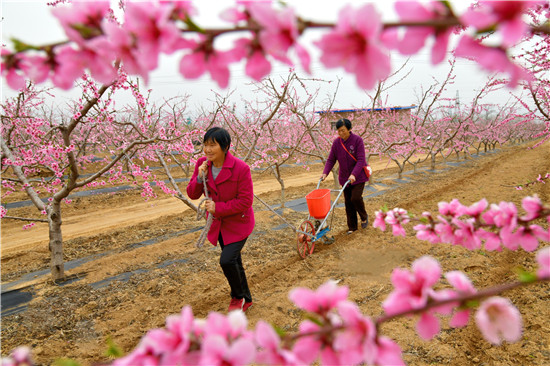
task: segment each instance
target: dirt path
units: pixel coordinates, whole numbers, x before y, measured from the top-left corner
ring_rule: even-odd
[[[31,287],[34,297],[26,313],[2,318],[2,354],[19,344],[32,344],[35,359],[41,364],[50,364],[61,355],[76,359],[86,365],[104,361],[105,339],[109,336],[126,351],[134,348],[147,329],[164,326],[166,316],[179,312],[184,305],[191,305],[196,317],[206,317],[210,311],[225,312],[228,302],[227,285],[219,267],[219,248],[208,246],[198,250],[194,245],[199,233],[190,232],[150,245],[137,248],[116,246],[114,242],[133,243],[138,237],[146,237],[154,227],[154,235],[196,227],[193,215],[179,215],[186,207],[173,198],[145,202],[137,195],[108,199],[97,197],[98,206],[107,208],[96,213],[91,205],[77,205],[63,224],[64,238],[74,237],[67,250],[109,253],[84,264],[70,273],[82,273],[77,281],[59,288],[46,281]],[[261,319],[277,325],[284,330],[294,332],[304,315],[287,300],[288,290],[298,286],[315,288],[331,278],[350,288],[350,299],[356,302],[364,313],[376,316],[381,313],[381,303],[391,291],[390,274],[395,266],[408,268],[413,260],[427,254],[439,259],[443,271],[464,270],[477,288],[513,280],[517,266],[534,269],[534,253],[504,251],[500,252],[472,251],[446,244],[434,245],[419,241],[413,236],[402,238],[371,228],[345,236],[344,210],[337,207],[331,232],[336,242],[329,246],[318,245],[313,255],[304,260],[299,259],[294,249],[295,237],[290,229],[275,230],[282,222],[270,212],[257,210],[257,225],[242,253],[255,304],[247,314],[251,328]],[[537,184],[524,191],[514,190],[513,185],[524,183],[550,171],[550,142],[536,149],[528,151],[525,146],[505,148],[496,154],[489,154],[437,173],[422,172],[408,177],[411,183],[399,184],[389,176],[396,171],[384,171],[382,162],[375,166],[377,181],[388,185],[389,193],[366,199],[367,211],[371,214],[385,204],[389,207],[402,207],[417,213],[437,210],[437,202],[458,198],[463,204],[471,204],[485,197],[490,202],[510,201],[520,204],[523,196],[537,194],[545,202],[550,202],[550,184]],[[416,318],[402,319],[385,324],[381,330],[401,344],[406,362],[411,365],[550,365],[550,327],[550,285],[513,290],[506,294],[523,314],[524,336],[519,343],[494,347],[484,341],[472,321],[464,329],[451,329],[444,319],[441,332],[433,342],[421,341],[415,333]],[[36,253],[37,246],[44,246],[45,238],[33,238],[38,231],[6,231],[2,223],[2,261],[11,256],[9,266],[2,266],[2,272],[30,261],[33,255],[47,258],[47,251]],[[304,197],[317,181],[320,171],[300,172],[293,170],[284,178],[289,197]],[[255,191],[271,204],[278,203],[279,186],[272,177],[255,177]],[[286,209],[283,216],[291,222],[303,221],[305,214]],[[4,234],[17,245],[5,252],[4,244],[8,241]],[[119,280],[125,274],[129,280]]]

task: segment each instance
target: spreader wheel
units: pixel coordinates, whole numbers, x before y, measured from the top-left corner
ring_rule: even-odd
[[[314,248],[315,244],[312,240],[315,235],[315,230],[314,226],[312,222],[308,220],[304,220],[298,227],[297,238],[297,251],[301,258],[305,259],[309,255],[313,253]]]

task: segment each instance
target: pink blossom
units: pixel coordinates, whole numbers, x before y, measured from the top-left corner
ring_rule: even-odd
[[[180,36],[179,30],[175,24],[170,18],[172,14],[172,6],[169,4],[164,4],[160,6],[151,6],[151,4],[146,2],[130,2],[126,5],[125,14],[125,29],[133,34],[137,40],[137,47],[142,55],[147,55],[149,60],[147,63],[148,70],[152,70],[156,68],[158,63],[158,56],[160,52],[170,53],[175,50]]]
[[[376,329],[371,319],[367,317],[363,316],[357,304],[349,301],[343,301],[338,304],[338,314],[340,315],[344,329],[336,335],[333,344],[334,349],[339,355],[339,363],[345,365],[359,364],[365,362],[369,364],[373,364],[376,354],[376,346],[375,342],[376,334]]]
[[[449,37],[454,28],[416,27],[408,27],[403,38],[399,43],[398,48],[402,54],[411,55],[417,53],[424,45],[426,40],[430,35],[434,35],[435,39],[433,43],[431,60],[433,64],[438,64],[445,58]],[[397,1],[395,4],[396,11],[399,16],[401,21],[405,22],[418,21],[416,22],[444,19],[451,16],[448,8],[439,1],[433,1],[428,4],[412,1]]]
[[[484,230],[485,229],[481,229],[477,231],[477,236],[480,238],[485,240],[485,249],[489,251],[495,251],[493,250],[500,251],[501,249],[501,240],[498,234]]]
[[[522,216],[521,219],[526,221],[530,221],[535,219],[539,217],[540,213],[543,209],[543,205],[540,199],[536,194],[532,197],[526,197],[522,199],[522,208],[526,211],[526,215]]]
[[[217,82],[220,87],[224,88],[228,86],[230,73],[228,65],[231,61],[230,52],[212,51],[208,52],[200,50],[203,46],[199,46],[199,50],[184,56],[183,57],[180,62],[180,73],[186,78],[191,79],[195,79],[199,77],[207,71],[209,72],[213,80]]]
[[[438,205],[440,214],[447,216],[451,216],[456,217],[462,215],[466,208],[457,200],[459,199],[453,199],[450,203],[444,202],[439,202]]]
[[[386,221],[385,223],[386,213],[382,211],[376,211],[375,214],[375,219],[373,225],[374,228],[378,228],[383,231],[385,231],[386,227]]]
[[[454,232],[453,244],[462,246],[470,250],[475,250],[481,248],[481,239],[477,236],[475,226],[474,228],[475,220],[473,219],[461,220],[453,219],[453,224],[455,224],[456,228]]]
[[[467,215],[475,218],[479,217],[488,206],[488,201],[485,199],[480,200],[480,201],[475,203],[470,206],[463,206],[460,211],[461,216],[462,215]]]
[[[499,345],[504,340],[511,342],[516,342],[521,338],[522,330],[522,323],[521,316],[519,312],[508,299],[497,297],[492,297],[483,302],[480,306],[476,314],[476,323],[484,338],[495,345]]]
[[[271,72],[271,63],[268,61],[262,48],[254,44],[252,40],[244,38],[235,41],[235,47],[232,51],[234,55],[234,59],[237,60],[247,57],[247,61],[245,67],[245,73],[255,80],[259,81]]]
[[[385,218],[385,223],[392,225],[392,232],[394,236],[406,236],[406,232],[402,225],[403,224],[407,224],[410,220],[410,219],[406,210],[399,208],[395,208],[388,212]]]
[[[9,357],[2,357],[1,362],[1,366],[26,366],[35,365],[31,358],[31,351],[29,347],[24,346],[20,346],[11,351]]]
[[[378,365],[391,365],[396,366],[405,365],[402,359],[401,353],[402,353],[401,349],[398,344],[389,338],[384,336],[377,338],[377,348],[375,364]]]
[[[450,243],[455,243],[454,226],[442,217],[439,217],[439,221],[435,226],[434,230],[441,239],[441,242]]]
[[[81,45],[88,39],[102,34],[101,25],[103,21],[106,17],[110,8],[110,2],[105,0],[100,0],[96,1],[80,1],[72,3],[70,6],[60,6],[56,7],[52,10],[52,14],[58,19],[69,39],[70,39]]]
[[[526,251],[530,252],[536,250],[538,246],[538,240],[531,229],[522,226],[517,229],[514,235],[520,246]]]
[[[514,229],[517,225],[517,210],[516,206],[512,203],[505,202],[501,202],[499,205],[491,204],[490,209],[483,214],[482,217],[485,222],[490,225],[494,225],[500,228],[508,227]]]
[[[420,308],[426,304],[431,293],[433,292],[432,287],[439,279],[441,274],[441,270],[438,262],[434,259],[428,256],[423,256],[413,262],[412,268],[412,272],[398,268],[394,269],[391,276],[391,280],[394,286],[394,290],[383,303],[383,307],[387,314],[391,315],[407,310]]]
[[[372,4],[367,4],[358,9],[354,9],[350,6],[346,6],[340,11],[337,24],[333,30],[321,38],[316,44],[322,52],[320,60],[327,68],[343,67],[348,72],[355,74],[357,83],[361,88],[370,89],[380,80],[388,76],[391,70],[390,59],[386,49],[382,45],[379,39],[382,26],[379,15]]]
[[[27,78],[31,79],[36,84],[44,82],[48,78],[50,70],[50,67],[48,63],[48,59],[46,57],[35,55],[31,56],[25,56],[21,61],[20,65]]]
[[[429,340],[439,333],[440,329],[440,325],[439,320],[435,315],[427,312],[421,314],[420,318],[416,325],[416,329],[418,334],[425,340]]]
[[[246,6],[253,19],[262,26],[259,36],[260,43],[265,51],[276,59],[291,65],[292,63],[287,55],[290,48],[294,46],[297,50],[303,68],[309,73],[309,55],[305,49],[297,44],[299,33],[297,21],[294,11],[291,7],[286,7],[279,11],[273,9],[270,3],[262,2],[249,2]]]
[[[347,299],[349,289],[345,286],[338,286],[335,281],[327,281],[315,291],[313,291],[307,288],[296,288],[290,291],[289,298],[298,307],[307,311],[321,314],[325,314],[336,307],[339,302]]]
[[[413,227],[413,228],[417,233],[416,232],[416,237],[420,240],[428,241],[429,242],[433,244],[436,244],[441,242],[440,238],[439,237],[432,226],[430,225],[418,224]]]
[[[1,70],[3,77],[5,77],[8,84],[12,89],[17,90],[25,88],[25,78],[23,70],[21,68],[21,64],[23,56],[19,54],[12,54],[5,48],[1,46],[0,51],[2,57]]]
[[[449,282],[456,290],[455,294],[459,296],[464,295],[469,295],[474,294],[477,292],[475,288],[468,277],[462,272],[458,271],[452,271],[445,274],[445,276]],[[470,309],[465,309],[463,310],[458,310],[453,316],[449,324],[453,327],[462,327],[468,324],[470,313]]]
[[[537,276],[540,278],[545,278],[549,279],[550,277],[550,246],[542,249],[537,252],[537,254],[536,259],[539,266],[538,270],[537,271]]]
[[[522,19],[522,16],[528,8],[545,3],[544,1],[489,1],[485,0],[479,2],[479,7],[469,10],[461,16],[461,20],[464,24],[474,26],[480,31],[495,24],[502,34],[502,44],[507,47],[511,47],[521,39],[527,31],[528,27]]]
[[[295,343],[292,350],[293,352],[303,364],[310,364],[314,362],[318,357],[321,351],[322,343],[317,336],[301,336]],[[309,320],[306,320],[300,323],[299,330],[299,334],[305,334],[317,332],[319,331],[319,326]]]
[[[460,39],[458,44],[455,49],[456,56],[475,60],[478,63],[484,68],[491,71],[507,73],[510,78],[510,87],[515,87],[520,79],[528,79],[529,77],[528,73],[519,66],[515,64],[509,59],[505,49],[495,47],[483,46],[480,41],[472,39],[471,37],[464,35]]]
[[[203,340],[202,349],[201,364],[209,366],[232,366],[250,364],[255,359],[256,349],[254,343],[249,339],[240,338],[231,343],[225,338],[219,335],[212,335],[204,338]]]
[[[205,323],[206,334],[211,335],[220,335],[229,339],[233,339],[242,336],[250,337],[253,335],[248,333],[247,328],[247,319],[242,311],[235,311],[228,314],[227,316],[216,312],[211,312],[208,316]]]
[[[510,250],[514,251],[518,249],[519,248],[521,235],[518,235],[518,233],[514,233],[512,228],[508,226],[506,226],[501,229],[500,230],[499,235],[502,242],[502,245]]]
[[[293,353],[288,350],[282,348],[280,339],[278,335],[270,325],[263,321],[259,321],[256,327],[255,336],[256,344],[261,348],[256,357],[255,361],[261,364],[274,365],[300,365],[301,363]]]

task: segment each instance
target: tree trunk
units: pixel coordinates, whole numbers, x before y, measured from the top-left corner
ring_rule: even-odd
[[[51,253],[51,259],[50,266],[52,278],[55,281],[61,280],[65,278],[64,270],[63,243],[61,227],[62,222],[61,217],[61,213],[60,202],[53,201],[47,209],[49,226],[49,249]]]
[[[275,170],[274,168],[275,176],[281,187],[281,208],[284,208],[285,206],[286,199],[285,196],[285,186],[284,181],[281,176],[279,167],[277,164]]]
[[[435,170],[436,160],[436,154],[433,154],[432,152],[431,157],[431,170]]]

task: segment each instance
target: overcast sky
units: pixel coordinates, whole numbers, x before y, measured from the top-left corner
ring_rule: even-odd
[[[153,89],[153,98],[158,99],[187,94],[191,94],[190,107],[197,110],[200,105],[209,106],[214,98],[213,90],[223,93],[234,89],[233,98],[237,102],[241,96],[247,99],[254,99],[250,85],[251,79],[245,76],[243,63],[235,65],[231,70],[231,80],[228,89],[222,91],[207,75],[195,80],[187,80],[180,76],[177,68],[180,55],[175,57],[162,57],[160,67],[152,73],[148,87]],[[64,33],[51,13],[46,1],[1,0],[2,5],[2,42],[11,48],[10,38],[14,37],[32,44],[45,44],[65,40]],[[429,60],[430,48],[428,44],[421,52],[410,59],[407,68],[411,73],[405,81],[392,88],[388,96],[388,104],[394,106],[405,106],[417,103],[422,87],[426,88],[433,83],[433,78],[442,81],[449,71],[448,63],[444,62],[434,67]],[[301,42],[311,51],[313,77],[330,80],[342,79],[334,108],[343,109],[365,107],[369,105],[368,91],[358,88],[353,75],[348,75],[340,69],[325,69],[320,63],[311,42],[320,38],[318,31],[307,31]],[[459,97],[462,103],[467,103],[472,100],[485,81],[487,74],[479,69],[477,65],[461,58],[456,65],[457,78],[447,91],[446,97]],[[298,14],[307,19],[319,21],[336,22],[338,11],[345,2],[321,0],[290,0],[286,2],[293,6]],[[199,13],[196,23],[204,27],[222,26],[226,24],[219,21],[218,16],[221,10],[232,5],[233,1],[211,0],[198,0],[193,2]],[[385,21],[395,19],[392,1],[376,1],[376,7],[380,10]],[[506,89],[485,101],[492,103],[501,103],[510,99],[509,94],[510,90]],[[288,66],[274,61],[272,77],[283,76],[288,74]],[[405,61],[404,57],[394,53],[391,58],[395,69]],[[2,100],[15,94],[2,82]],[[329,84],[321,91],[321,98],[333,93],[333,84]],[[74,93],[57,92],[59,99],[75,97]],[[295,69],[300,76],[308,77],[298,65]],[[348,2],[356,6],[365,2],[356,0]],[[464,7],[465,1],[455,1],[456,6]]]

